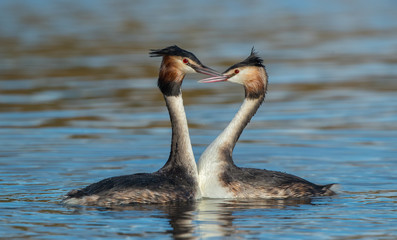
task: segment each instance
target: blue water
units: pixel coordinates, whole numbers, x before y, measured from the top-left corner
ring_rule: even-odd
[[[25,1],[3,0],[0,6],[0,239],[64,239],[81,238],[136,239],[140,238],[217,239],[397,239],[397,68],[397,5],[392,1],[233,1],[163,1]],[[171,131],[167,112],[156,82],[160,59],[148,57],[148,49],[165,47],[174,44],[194,52],[203,63],[220,71],[245,58],[254,46],[263,59],[269,73],[269,87],[265,102],[242,135],[233,155],[237,165],[288,172],[319,184],[339,183],[338,195],[331,198],[315,198],[309,201],[275,201],[205,199],[189,204],[159,206],[141,205],[117,209],[89,208],[68,208],[60,204],[61,197],[71,189],[79,188],[108,177],[140,172],[153,172],[160,168],[168,157]],[[190,75],[184,80],[183,95],[196,159],[227,124],[236,112],[244,96],[241,86],[228,83],[200,84],[196,82],[202,76]]]

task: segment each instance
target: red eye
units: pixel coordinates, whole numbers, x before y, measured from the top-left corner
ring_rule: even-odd
[[[240,72],[237,68],[234,72],[236,74],[238,74]]]
[[[187,64],[189,61],[185,58],[184,60],[183,58],[183,63]]]

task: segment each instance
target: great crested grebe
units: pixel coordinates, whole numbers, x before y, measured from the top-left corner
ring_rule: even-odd
[[[262,59],[252,50],[250,56],[243,61],[232,66],[225,71],[222,76],[218,76],[201,80],[204,83],[227,81],[242,84],[245,90],[245,98],[243,103],[233,119],[220,135],[209,145],[199,159],[198,169],[199,173],[199,185],[202,193],[202,197],[215,198],[296,198],[316,196],[327,196],[335,194],[330,188],[334,184],[322,185],[317,185],[296,176],[282,172],[251,168],[242,168],[235,165],[232,158],[233,150],[242,132],[264,100],[267,88],[268,78],[266,70]]]
[[[138,203],[162,203],[194,200],[201,197],[198,185],[198,174],[190,139],[187,122],[182,99],[181,87],[185,74],[198,72],[212,76],[219,76],[219,73],[203,65],[194,54],[175,46],[171,46],[163,49],[153,50],[150,53],[151,57],[163,57],[159,73],[158,86],[164,96],[165,101],[169,112],[172,128],[171,151],[167,162],[161,169],[153,173],[140,173],[129,175],[111,177],[90,185],[82,189],[70,191],[64,198],[62,202],[68,205],[83,205],[106,206],[124,205]]]

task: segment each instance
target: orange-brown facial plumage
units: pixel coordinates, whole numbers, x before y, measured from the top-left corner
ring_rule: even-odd
[[[186,67],[183,62],[182,57],[176,56],[164,56],[161,64],[159,76],[158,81],[158,85],[163,94],[170,96],[175,96],[180,94],[180,88],[183,80],[186,73]]]
[[[180,57],[172,56],[164,56],[162,62],[160,69],[159,80],[169,82],[173,81],[176,82],[182,82],[185,72],[181,70],[183,69],[181,62]]]
[[[265,94],[267,87],[267,78],[265,69],[261,67],[246,67],[250,69],[249,70],[246,75],[245,79],[243,83],[246,93],[246,97],[255,98]]]
[[[242,67],[228,70],[228,72],[224,73],[225,75],[230,76],[227,81],[236,83],[241,84],[244,86],[247,98],[257,98],[262,96],[266,93],[267,85],[267,75],[266,71],[264,67],[252,66]]]

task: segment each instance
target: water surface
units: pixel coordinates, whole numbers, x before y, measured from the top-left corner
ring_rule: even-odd
[[[330,239],[397,239],[397,80],[397,5],[390,1],[299,1],[274,2],[248,1],[182,1],[81,1],[77,2],[40,0],[36,1],[0,1],[0,216],[0,237],[5,239],[136,238],[177,238]],[[108,177],[140,172],[153,172],[160,168],[168,157],[171,129],[163,98],[155,85],[161,59],[148,57],[148,49],[165,47],[174,44],[192,51],[206,64],[220,71],[245,58],[253,45],[263,58],[270,76],[270,83],[266,100],[241,137],[233,155],[238,166],[261,168],[288,172],[319,184],[340,183],[339,193],[336,197],[296,201],[243,201],[206,199],[190,204],[160,206],[140,205],[122,209],[68,208],[59,204],[62,196],[69,191]],[[226,83],[198,84],[199,75],[189,75],[184,82],[183,95],[196,159],[227,124],[238,109],[244,94],[241,86]]]

